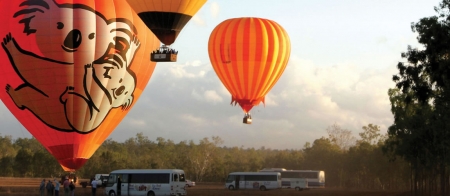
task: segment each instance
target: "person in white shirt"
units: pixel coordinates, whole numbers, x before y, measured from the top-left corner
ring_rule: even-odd
[[[94,179],[93,178],[91,182],[92,190],[92,196],[95,196],[96,194],[97,185],[97,181]]]

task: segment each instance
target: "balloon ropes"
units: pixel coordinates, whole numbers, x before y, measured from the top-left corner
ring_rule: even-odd
[[[2,25],[0,29],[1,42],[0,57],[0,85],[6,90],[0,91],[0,99],[21,124],[56,158],[65,171],[74,171],[82,167],[125,116],[137,101],[148,82],[157,63],[148,63],[149,54],[152,49],[159,46],[158,40],[133,11],[125,1],[105,0],[100,1],[90,0],[17,0],[13,1],[1,1],[0,14]]]
[[[129,4],[144,22],[147,26],[158,38],[162,42],[163,46],[151,53],[151,61],[158,62],[176,62],[178,51],[170,48],[170,45],[174,43],[177,37],[183,28],[189,21],[205,3],[207,0],[155,0],[151,1],[147,0],[127,0]]]
[[[282,74],[286,66],[289,59],[291,47],[289,38],[286,32],[280,25],[273,21],[260,18],[232,18],[224,21],[214,28],[210,36],[208,46],[209,57],[216,74],[232,96],[231,100],[231,104],[239,104],[245,114],[243,121],[246,124],[251,124],[252,120],[250,113],[249,113],[252,108],[260,103],[264,103],[265,96],[275,84]]]

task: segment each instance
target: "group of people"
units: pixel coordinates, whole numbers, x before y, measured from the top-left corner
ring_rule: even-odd
[[[50,180],[47,181],[47,183],[45,183],[46,181],[47,180],[43,179],[40,185],[40,188],[39,188],[41,196],[45,196],[45,192],[47,192],[47,196],[59,196],[60,188],[61,185],[60,182],[55,179],[55,181],[54,179],[55,184]],[[66,178],[63,183],[63,190],[64,196],[74,196],[75,184],[67,178]]]
[[[162,49],[159,49],[152,51],[152,54],[176,54],[179,52],[174,50],[175,49],[164,48],[160,48]]]

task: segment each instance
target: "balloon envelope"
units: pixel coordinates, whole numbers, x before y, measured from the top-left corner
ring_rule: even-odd
[[[183,28],[204,4],[205,4],[206,0],[137,0],[126,0],[144,22],[159,39],[163,44],[167,45],[171,45],[175,40]]]
[[[0,15],[2,23],[0,30],[1,41],[0,58],[0,84],[4,90],[0,92],[0,98],[9,110],[21,123],[58,161],[66,171],[76,171],[88,160],[124,117],[142,93],[150,78],[156,64],[149,61],[149,52],[159,45],[159,41],[146,27],[125,1],[104,0],[100,1],[86,0],[14,0],[15,1],[0,1]]]
[[[256,105],[264,101],[265,96],[275,84],[284,71],[290,56],[290,43],[289,38],[286,32],[280,25],[273,21],[260,18],[232,18],[224,21],[214,28],[210,36],[208,45],[208,49],[210,60],[215,71],[219,78],[232,96],[232,103],[238,103],[246,114]]]

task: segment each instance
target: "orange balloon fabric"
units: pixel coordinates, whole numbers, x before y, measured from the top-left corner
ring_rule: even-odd
[[[125,1],[105,0],[12,0],[0,2],[0,16],[2,23],[0,30],[1,43],[0,56],[0,85],[4,90],[0,91],[0,99],[10,111],[21,123],[58,161],[65,171],[74,171],[82,167],[125,116],[141,95],[151,76],[156,64],[149,61],[151,51],[159,45],[159,41],[134,12]]]
[[[291,47],[289,38],[287,33],[280,25],[273,21],[265,19],[247,17],[249,18],[235,18],[226,20],[219,24],[212,32],[209,39],[208,50],[211,63],[216,73],[224,85],[232,95],[232,104],[238,103],[246,114],[255,106],[264,101],[265,96],[279,79],[285,69],[290,56]]]
[[[145,0],[127,0],[130,5],[144,22],[152,31],[159,39],[162,43],[166,45],[170,45],[175,42],[176,39],[182,29],[204,4],[205,4],[206,0],[155,0],[151,1]]]

